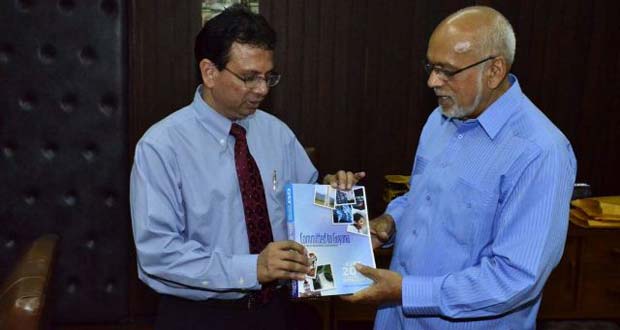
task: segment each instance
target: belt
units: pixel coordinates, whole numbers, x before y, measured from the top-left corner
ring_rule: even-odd
[[[190,304],[197,305],[208,308],[219,309],[229,309],[253,311],[258,309],[265,304],[261,304],[257,298],[258,292],[252,292],[239,299],[218,299],[212,298],[212,299],[196,301],[174,296],[166,295],[161,296],[174,304]],[[277,288],[274,296],[274,299],[286,299],[289,290],[285,287]]]

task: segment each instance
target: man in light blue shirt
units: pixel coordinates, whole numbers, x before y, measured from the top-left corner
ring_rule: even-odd
[[[237,4],[207,22],[196,39],[195,53],[202,79],[191,104],[173,113],[150,128],[138,142],[131,174],[130,196],[133,231],[137,253],[139,278],[162,295],[155,329],[234,329],[238,328],[267,329],[288,329],[286,321],[290,316],[287,300],[277,295],[263,306],[254,297],[264,285],[283,280],[304,279],[310,265],[303,246],[287,239],[286,223],[284,217],[284,185],[289,182],[302,183],[316,183],[318,173],[293,133],[283,122],[257,108],[270,89],[278,83],[280,75],[274,71],[273,52],[275,45],[275,33],[263,17]],[[242,198],[235,161],[235,138],[229,134],[233,122],[245,128],[248,148],[260,172],[273,239],[259,254],[251,254]],[[327,175],[323,181],[348,190],[365,174],[340,171],[334,175]]]
[[[354,302],[372,302],[380,304],[374,329],[534,329],[545,281],[562,256],[568,222],[569,203],[576,172],[576,162],[569,141],[522,92],[517,78],[509,73],[514,58],[515,36],[509,23],[499,12],[487,7],[469,7],[453,14],[440,23],[431,36],[427,52],[428,85],[437,95],[439,106],[430,116],[422,131],[415,159],[408,193],[392,201],[384,214],[371,222],[374,245],[395,244],[390,270],[376,270],[358,264],[358,270],[375,281],[373,286],[345,299]]]

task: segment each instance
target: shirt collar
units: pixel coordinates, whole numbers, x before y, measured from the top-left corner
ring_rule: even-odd
[[[232,124],[236,123],[244,127],[247,131],[249,127],[249,120],[252,115],[237,121],[232,121],[216,111],[207,104],[202,97],[202,93],[203,89],[202,85],[199,85],[196,90],[192,104],[194,110],[198,119],[211,135],[224,147],[226,147],[226,143]]]
[[[481,126],[489,137],[490,139],[494,139],[501,129],[516,112],[522,100],[522,93],[517,77],[509,73],[508,78],[510,85],[509,89],[486,109],[477,119]]]
[[[509,81],[510,85],[509,89],[475,119],[463,120],[455,118],[449,118],[442,114],[441,119],[442,126],[447,121],[455,125],[460,126],[464,123],[476,122],[480,125],[491,140],[495,138],[504,125],[509,119],[516,112],[521,101],[522,92],[517,77],[510,73],[507,78]]]

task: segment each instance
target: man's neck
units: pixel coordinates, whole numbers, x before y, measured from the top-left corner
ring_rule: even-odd
[[[510,82],[507,75],[500,83],[497,88],[490,91],[489,96],[480,107],[482,110],[478,113],[468,117],[462,118],[463,120],[475,118],[479,117],[487,109],[497,100],[504,94],[507,92],[510,87]]]

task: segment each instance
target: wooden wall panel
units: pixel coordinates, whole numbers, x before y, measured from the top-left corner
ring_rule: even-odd
[[[130,60],[129,76],[130,82],[129,119],[129,146],[130,154],[129,165],[133,164],[133,151],[138,140],[149,127],[169,114],[191,102],[197,84],[196,77],[197,71],[193,55],[194,39],[201,27],[200,0],[183,1],[171,0],[152,1],[142,0],[132,0],[130,4],[130,28],[128,40],[129,44]],[[158,301],[152,290],[146,287],[137,277],[137,271],[135,263],[135,250],[132,250],[132,260],[129,271],[131,278],[129,289],[129,313],[133,321],[145,318],[149,320],[155,312]]]
[[[317,147],[320,154],[318,167],[323,174],[342,168],[367,171],[369,176],[364,183],[368,188],[371,211],[375,216],[384,209],[381,199],[384,174],[409,174],[422,125],[436,104],[432,91],[428,89],[421,63],[425,56],[428,38],[436,25],[448,14],[467,5],[484,4],[497,8],[509,18],[517,34],[517,56],[513,71],[519,78],[525,92],[571,140],[578,159],[578,180],[591,183],[596,194],[620,194],[620,175],[616,172],[620,162],[620,92],[620,47],[620,4],[612,1],[558,0],[539,1],[519,0],[452,0],[430,1],[394,0],[389,2],[366,0],[261,0],[260,9],[278,32],[279,44],[276,53],[276,68],[284,74],[281,84],[274,88],[264,107],[286,122],[296,133],[304,145]],[[156,1],[135,0],[131,2],[129,139],[131,151],[139,138],[150,125],[190,101],[196,85],[193,52],[194,37],[200,27],[200,0],[184,1]],[[155,302],[137,279],[131,289],[130,313],[134,319],[153,314]]]
[[[130,46],[130,92],[129,137],[131,151],[135,147],[135,143],[150,126],[172,112],[191,102],[197,85],[196,74],[196,66],[193,55],[194,39],[201,27],[200,0],[183,1],[167,0],[160,1],[134,0],[130,3],[131,18],[129,40]]]
[[[282,83],[273,90],[267,108],[290,125],[304,145],[316,146],[321,156],[318,167],[324,173],[343,168],[368,171],[369,176],[364,183],[369,187],[370,205],[374,215],[384,210],[380,200],[383,184],[383,175],[393,173],[409,174],[422,125],[436,104],[433,94],[426,86],[426,77],[420,65],[425,56],[427,40],[435,26],[447,15],[462,7],[475,4],[490,5],[505,14],[514,26],[517,36],[517,53],[513,71],[518,77],[524,91],[568,137],[572,143],[578,159],[578,181],[591,183],[595,195],[620,194],[620,176],[616,172],[620,159],[618,150],[620,121],[618,83],[620,68],[619,40],[620,26],[616,18],[620,13],[620,5],[614,2],[571,0],[528,1],[470,0],[417,1],[401,0],[386,2],[363,0],[355,1],[261,0],[261,11],[274,25],[281,39],[275,62],[284,75]]]

